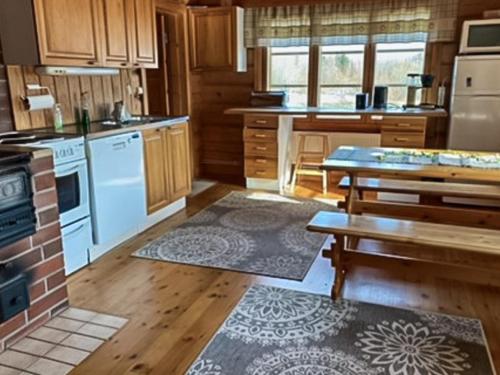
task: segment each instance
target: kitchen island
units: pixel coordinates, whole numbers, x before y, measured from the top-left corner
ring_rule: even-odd
[[[439,120],[446,120],[448,113],[443,109],[406,109],[398,108],[354,110],[310,107],[304,108],[270,107],[249,107],[247,108],[232,108],[225,111],[225,115],[242,115],[244,119],[243,139],[245,147],[245,175],[247,188],[274,190],[284,192],[288,187],[292,172],[292,166],[297,154],[295,145],[297,142],[295,138],[303,134],[324,134],[328,136],[330,151],[342,145],[397,147],[429,147],[426,143],[426,134],[430,125]]]

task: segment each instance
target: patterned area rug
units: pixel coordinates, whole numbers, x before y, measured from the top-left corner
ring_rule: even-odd
[[[335,206],[312,200],[306,200],[265,193],[233,192],[224,198],[191,218],[183,225],[155,240],[133,254],[138,257],[245,272],[294,280],[302,280],[316,257],[326,237],[322,235],[306,231],[306,224],[320,210],[336,210]]]
[[[259,285],[251,288],[237,306],[187,373],[187,375],[374,375],[378,374],[399,375],[483,375],[494,374],[480,321],[461,317],[393,308],[344,300],[334,302],[328,297],[267,286]]]

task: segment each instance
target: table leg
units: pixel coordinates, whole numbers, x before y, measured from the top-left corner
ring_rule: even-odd
[[[344,258],[345,244],[343,235],[336,235],[336,243],[333,252],[332,264],[336,265],[335,266],[335,277],[334,284],[332,288],[331,295],[332,299],[335,300],[339,298],[340,296],[345,279],[346,271],[347,271],[344,262]]]
[[[358,191],[355,187],[357,184],[358,175],[354,173],[350,173],[349,176],[350,184],[346,204],[346,211],[349,215],[353,213],[353,204],[355,200],[359,199],[359,195]],[[358,245],[359,239],[356,237],[348,237],[347,240],[348,247],[351,249],[356,249]]]

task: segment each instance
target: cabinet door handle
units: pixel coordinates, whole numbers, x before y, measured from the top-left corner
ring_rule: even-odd
[[[256,124],[260,124],[264,125],[268,123],[267,120],[256,120],[255,122]]]
[[[265,138],[268,137],[264,134],[255,134],[254,137],[259,138]]]
[[[88,61],[87,64],[90,65],[95,65],[96,62],[94,61]]]
[[[125,67],[129,64],[125,63],[121,63],[120,65],[124,67]]]
[[[261,170],[258,170],[254,172],[256,173],[254,174],[259,175],[265,175],[266,173],[266,172]]]
[[[408,138],[398,137],[396,137],[395,140],[397,142],[408,142],[409,140]]]
[[[267,147],[258,146],[254,148],[257,150],[260,151],[267,151]]]
[[[255,159],[255,162],[261,164],[266,164],[267,162],[267,160],[265,159]]]
[[[398,123],[397,126],[398,127],[406,128],[411,127],[411,124],[409,123]]]

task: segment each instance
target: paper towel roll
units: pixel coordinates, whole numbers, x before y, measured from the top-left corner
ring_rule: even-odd
[[[38,96],[28,96],[24,98],[24,104],[27,110],[30,111],[40,110],[45,109],[50,109],[54,107],[55,101],[54,97],[51,95],[40,95]]]

